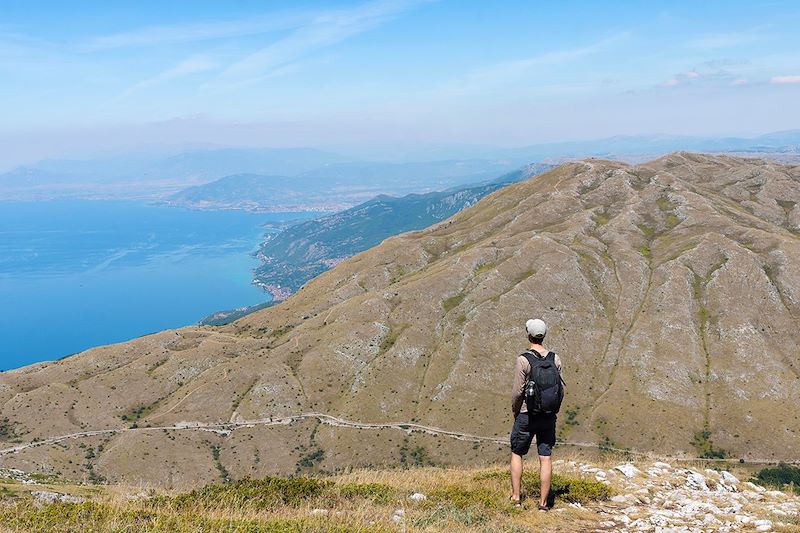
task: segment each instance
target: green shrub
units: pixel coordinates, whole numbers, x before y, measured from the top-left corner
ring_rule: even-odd
[[[450,485],[431,491],[429,496],[433,503],[445,503],[453,508],[464,509],[476,506],[491,509],[497,507],[502,500],[502,495],[495,491],[487,488],[473,489],[467,489],[454,485]]]
[[[586,503],[592,501],[605,501],[612,495],[612,489],[601,482],[570,477],[554,474],[551,481],[551,496],[568,502]],[[523,472],[523,489],[529,492],[538,492],[540,485],[539,475],[535,472]],[[489,471],[478,474],[473,478],[477,481],[495,479],[510,482],[510,473],[506,471]]]
[[[466,293],[460,293],[456,295],[442,300],[442,307],[446,313],[458,306],[466,298]]]
[[[338,492],[338,495],[346,499],[353,499],[362,498],[370,501],[376,504],[385,504],[391,502],[395,496],[395,490],[390,486],[378,483],[366,483],[362,484],[354,483],[347,483],[345,484],[338,484],[332,491]]]
[[[194,508],[217,509],[231,508],[236,509],[247,508],[260,510],[268,509],[280,504],[297,505],[307,500],[320,496],[331,486],[332,482],[303,477],[290,478],[268,477],[256,480],[248,478],[225,485],[208,485],[202,488],[173,497],[159,497],[148,500],[152,505],[159,506],[167,505],[180,510]]]
[[[783,463],[779,463],[778,466],[765,468],[759,471],[753,479],[757,483],[774,488],[784,489],[788,486],[792,492],[797,492],[800,487],[800,467],[793,466]]]

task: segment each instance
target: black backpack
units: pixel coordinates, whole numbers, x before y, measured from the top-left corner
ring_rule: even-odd
[[[555,353],[549,351],[543,359],[534,349],[523,353],[529,363],[530,369],[525,389],[527,411],[531,414],[556,414],[559,410],[564,396],[563,381],[555,362]]]

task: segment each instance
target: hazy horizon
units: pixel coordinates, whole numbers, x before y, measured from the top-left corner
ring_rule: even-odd
[[[4,19],[0,29],[0,68],[5,82],[0,89],[0,169],[50,157],[90,157],[107,152],[199,146],[306,146],[346,153],[377,153],[389,146],[412,153],[439,144],[514,147],[551,142],[582,141],[622,135],[753,136],[800,126],[800,60],[798,56],[800,12],[789,2],[665,2],[631,5],[579,2],[566,5],[409,0],[220,4],[208,2],[70,3],[43,1],[35,5],[14,0],[4,5]]]

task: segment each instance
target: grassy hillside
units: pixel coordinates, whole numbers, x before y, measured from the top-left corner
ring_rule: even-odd
[[[88,351],[66,359],[0,374],[1,464],[75,479],[96,478],[185,489],[208,483],[279,474],[330,472],[347,467],[387,467],[407,462],[414,452],[438,465],[466,465],[504,458],[511,421],[508,391],[515,358],[525,346],[524,320],[539,314],[551,325],[546,343],[563,357],[567,390],[557,435],[562,441],[687,457],[725,457],[750,461],[797,460],[800,331],[800,169],[767,161],[680,153],[641,165],[593,160],[571,163],[495,192],[452,217],[421,231],[392,237],[315,278],[287,300],[225,326],[182,328]]]
[[[344,211],[331,215],[293,225],[266,241],[259,250],[259,255],[264,264],[256,270],[256,279],[266,286],[276,286],[295,291],[308,280],[329,269],[342,260],[376,245],[388,237],[407,231],[422,229],[447,218],[474,204],[487,195],[511,183],[531,177],[552,167],[548,165],[531,165],[519,171],[504,175],[488,183],[423,194],[411,194],[400,197],[382,195]]]

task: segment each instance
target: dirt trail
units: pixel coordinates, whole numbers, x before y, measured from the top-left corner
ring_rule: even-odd
[[[508,437],[491,437],[453,431],[437,427],[408,422],[378,423],[366,423],[349,420],[323,413],[312,413],[314,412],[278,417],[222,423],[182,422],[172,425],[102,429],[71,433],[52,437],[3,449],[0,449],[0,456],[8,455],[41,446],[51,445],[65,440],[136,432],[153,432],[166,430],[177,431],[206,431],[226,436],[237,429],[261,426],[286,425],[305,419],[316,419],[327,425],[346,428],[368,430],[393,429],[402,431],[408,434],[415,432],[444,436],[470,442],[482,442],[507,445]],[[593,443],[574,442],[566,441],[558,444],[569,446],[600,449],[644,457],[665,458],[655,454],[608,447]],[[761,464],[768,464],[775,461],[765,460],[749,460],[748,463]],[[679,461],[684,460],[698,460],[693,457],[675,457],[670,459]],[[729,459],[701,459],[705,461],[714,461],[729,462]]]

